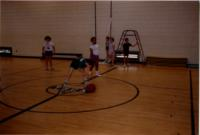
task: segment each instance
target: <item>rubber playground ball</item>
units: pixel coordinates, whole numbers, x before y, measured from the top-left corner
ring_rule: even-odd
[[[96,88],[95,84],[91,83],[89,84],[85,87],[86,92],[85,90],[86,93],[91,93],[95,92]]]

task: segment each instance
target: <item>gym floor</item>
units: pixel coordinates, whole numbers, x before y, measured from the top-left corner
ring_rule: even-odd
[[[39,59],[25,58],[7,58],[2,57],[0,60],[1,75],[0,108],[0,119],[1,123],[0,130],[0,134],[48,134],[93,135],[153,135],[188,135],[192,134],[198,130],[198,96],[199,70],[180,67],[165,67],[137,64],[130,64],[128,68],[121,65],[110,66],[105,64],[100,64],[101,77],[95,77],[89,81],[97,86],[94,93],[83,94],[78,92],[61,95],[57,95],[57,92],[53,86],[63,83],[66,74],[69,68],[70,60],[53,60],[55,71],[46,71],[44,67],[44,61]],[[71,87],[81,87],[81,74],[76,70],[71,77]]]

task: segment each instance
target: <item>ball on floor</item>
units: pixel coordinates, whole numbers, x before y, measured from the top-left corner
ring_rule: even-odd
[[[95,92],[96,88],[95,84],[92,83],[88,84],[85,88],[85,92],[87,93],[91,93]]]

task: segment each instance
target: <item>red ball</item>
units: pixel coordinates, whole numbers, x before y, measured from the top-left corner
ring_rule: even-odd
[[[95,92],[96,88],[95,84],[91,84],[93,83],[89,84],[88,84],[85,89],[86,91],[86,93],[91,93]]]

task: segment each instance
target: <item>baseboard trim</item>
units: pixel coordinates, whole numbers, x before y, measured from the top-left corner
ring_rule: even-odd
[[[199,68],[199,64],[187,64],[187,67],[190,68],[195,68],[195,69]]]

